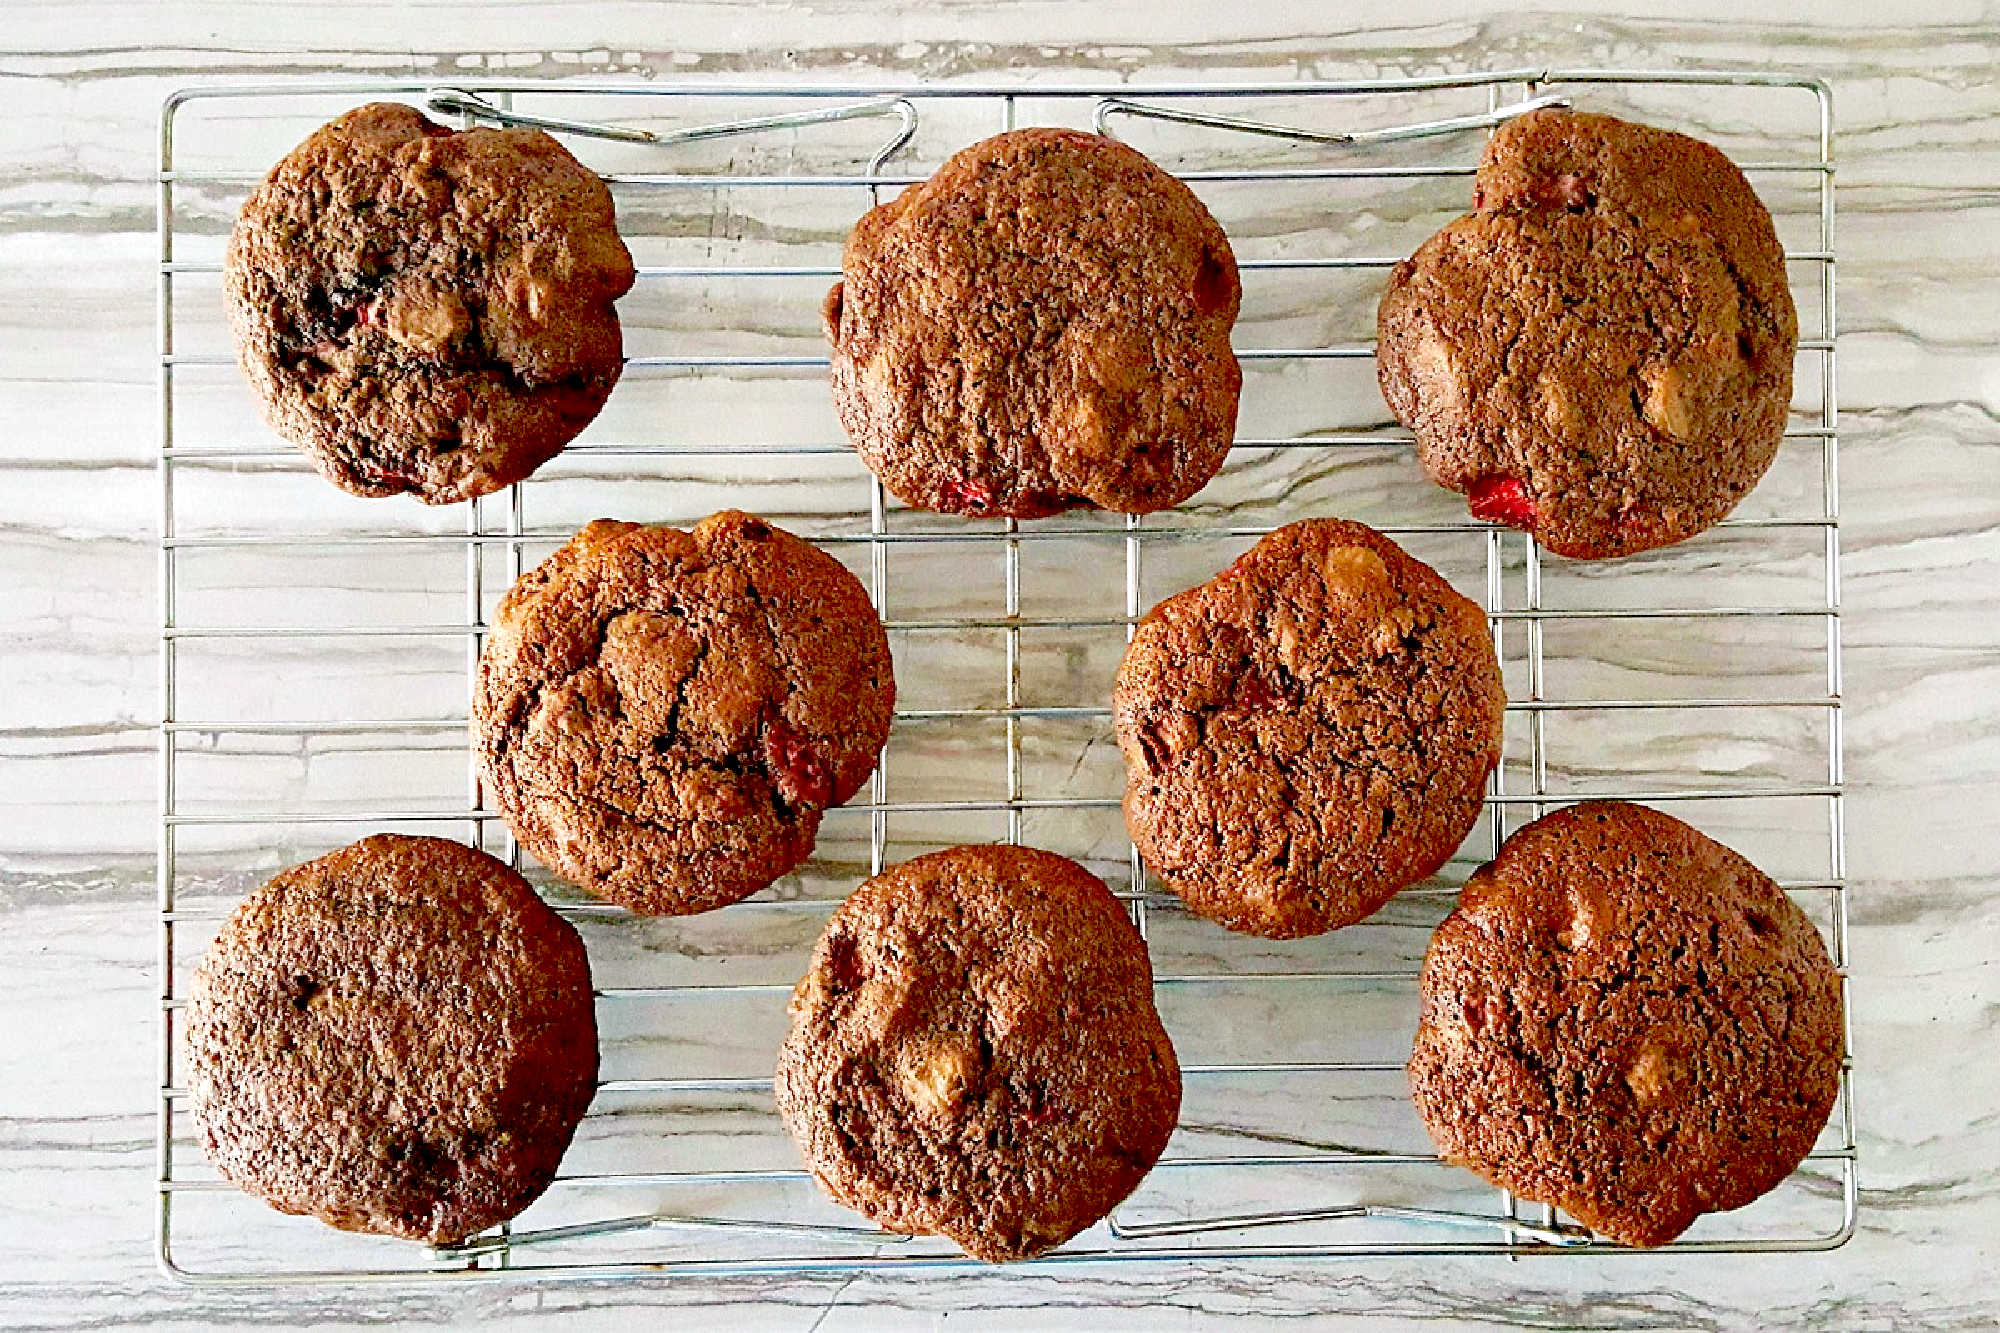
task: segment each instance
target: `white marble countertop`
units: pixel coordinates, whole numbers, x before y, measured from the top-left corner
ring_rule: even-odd
[[[2000,1325],[2000,1299],[1986,1275],[1999,1259],[2000,1072],[1992,1053],[2000,1002],[1991,813],[2000,799],[2000,350],[2000,15],[1982,4],[1786,5],[1757,12],[1703,0],[1662,18],[1656,6],[1549,4],[1533,15],[1430,0],[1391,11],[1248,0],[1233,6],[1102,0],[1091,5],[833,0],[759,8],[726,3],[353,6],[204,3],[0,5],[0,564],[0,1328],[266,1324],[623,1328],[650,1309],[700,1326],[750,1329],[1295,1326],[1303,1319],[1369,1315],[1377,1326],[1984,1328]],[[156,578],[153,165],[160,98],[188,83],[360,75],[848,82],[1355,78],[1536,65],[1776,69],[1826,78],[1834,88],[1839,142],[1841,447],[1848,839],[1861,1208],[1855,1239],[1829,1254],[1519,1260],[1480,1257],[528,1286],[190,1290],[159,1277],[152,1261],[156,976],[154,907]]]

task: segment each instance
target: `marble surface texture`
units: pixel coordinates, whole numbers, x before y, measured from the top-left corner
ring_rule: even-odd
[[[836,0],[770,5],[552,0],[499,4],[0,3],[0,1329],[308,1325],[801,1329],[1286,1327],[1367,1317],[1373,1327],[1973,1329],[2000,1326],[2000,1101],[1996,798],[2000,798],[2000,351],[2000,13],[1983,4],[1546,4],[1520,11],[1436,0],[1401,6]],[[188,1289],[153,1266],[158,940],[154,896],[158,695],[154,163],[159,102],[176,86],[337,78],[1066,83],[1366,78],[1541,65],[1786,70],[1831,82],[1838,126],[1843,699],[1859,1221],[1850,1243],[1826,1254],[1384,1258],[528,1285]],[[182,831],[175,961],[181,975],[230,901],[271,870],[361,831],[297,817],[465,808],[462,638],[211,641],[183,645],[181,718],[217,720],[179,738],[181,810],[276,812],[270,823]],[[619,446],[835,440],[816,368],[766,375],[635,374],[580,448],[536,478],[519,514],[528,532],[557,533],[598,511],[668,521],[732,503],[763,509],[866,566],[866,475],[841,453],[758,460],[621,452]],[[178,558],[181,619],[203,624],[456,623],[469,609],[462,546],[443,539],[379,552],[276,544],[197,547]],[[1752,708],[1554,716],[1542,739],[1549,792],[1810,787],[1825,779],[1826,709]],[[347,501],[274,452],[228,367],[190,364],[178,383],[176,445],[249,451],[183,472],[175,524],[194,539],[464,532],[464,512]],[[1825,595],[1820,530],[1784,525],[1819,504],[1818,443],[1794,440],[1735,528],[1603,572],[1549,561],[1538,592],[1547,607],[1809,604]],[[1546,697],[1788,698],[1826,692],[1820,619],[1546,629]],[[600,984],[785,985],[824,909],[867,863],[869,822],[830,818],[819,864],[784,893],[802,902],[688,923],[586,922]],[[1414,1015],[1407,983],[1166,1001],[1183,1059],[1298,1058],[1394,1063]],[[1389,525],[1453,525],[1460,513],[1391,446],[1246,452],[1176,523],[1271,523],[1327,511]],[[1345,1144],[1393,1154],[1423,1147],[1393,1074],[1278,1087],[1192,1083],[1180,1153]],[[621,216],[643,264],[830,263],[860,201],[736,190],[688,200],[621,190]],[[1306,195],[1205,188],[1244,258],[1401,252],[1462,206],[1463,179]],[[575,1151],[580,1172],[792,1165],[754,1095],[606,1098]],[[626,307],[630,351],[813,354],[820,278],[676,293],[644,283]],[[1492,831],[1482,828],[1441,886],[1403,898],[1372,925],[1300,948],[1249,949],[1162,912],[1153,939],[1164,967],[1191,974],[1313,964],[1405,971]],[[731,1010],[628,1011],[607,1023],[607,1077],[755,1074],[775,1040],[783,996],[755,990]],[[1253,365],[1244,436],[1362,433],[1384,421],[1362,362]],[[218,1193],[192,1193],[181,1215],[191,1264],[381,1263],[381,1254]],[[1367,339],[1377,274],[1250,278],[1241,347],[1326,346]],[[1124,612],[1123,540],[1080,519],[1076,539],[1022,544],[1021,614],[1097,622]],[[990,723],[911,721],[893,745],[886,799],[994,800],[1007,792]],[[1005,705],[995,630],[902,633],[897,662],[911,709]],[[1687,814],[1793,881],[1827,877],[1823,801],[1685,802]],[[1006,609],[993,548],[965,542],[887,569],[891,619],[996,618]],[[1801,103],[1606,94],[1599,102],[1708,135],[1747,161],[1805,144]],[[1020,788],[1056,800],[1116,795],[1116,755],[1090,717],[1022,724]],[[188,166],[261,168],[339,100],[197,111],[182,144]],[[1023,633],[1019,700],[1094,705],[1118,648],[1102,631]],[[826,137],[700,149],[689,169],[795,170],[852,157],[881,127],[856,123]],[[1708,1235],[1796,1234],[1840,1220],[1833,1161]],[[1115,811],[1030,810],[1020,834],[1121,874]],[[1165,1183],[1134,1206],[1167,1217],[1308,1197],[1310,1182]],[[1145,602],[1205,575],[1242,544],[1196,538],[1146,548]],[[242,181],[184,188],[182,260],[212,262]],[[888,854],[1010,833],[1004,816],[888,817]],[[1369,1198],[1491,1207],[1490,1195],[1432,1172],[1340,1177]],[[176,346],[194,362],[227,350],[208,274],[180,286]],[[1184,166],[1314,160],[1132,128],[1130,137]],[[1410,543],[1475,596],[1486,592],[1486,538],[1446,531]],[[913,168],[994,127],[966,110],[926,109]],[[222,723],[283,716],[414,721],[357,735],[270,735]],[[1813,248],[1811,197],[1781,175],[1758,179],[1793,249]],[[840,1220],[803,1190],[775,1187],[693,1205]],[[632,1205],[629,1195],[583,1193],[541,1214],[549,1224]],[[1527,718],[1514,719],[1508,789],[1530,790]],[[1506,606],[1529,595],[1518,542],[1497,563]],[[727,1237],[673,1235],[647,1251],[741,1253]],[[497,544],[476,571],[487,603],[512,570]],[[1524,634],[1509,640],[1510,693],[1532,690]],[[1817,269],[1794,266],[1811,337]],[[638,160],[599,144],[579,152],[609,171]],[[1819,401],[1806,356],[1795,423]],[[177,1179],[205,1172],[183,1136]]]

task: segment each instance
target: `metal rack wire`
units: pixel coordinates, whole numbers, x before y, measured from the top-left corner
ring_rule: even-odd
[[[1086,859],[1115,886],[1153,947],[1161,1002],[1183,1055],[1190,1102],[1167,1158],[1110,1221],[1038,1263],[1626,1253],[1437,1162],[1403,1101],[1400,1076],[1422,944],[1466,872],[1523,821],[1584,795],[1667,802],[1753,854],[1814,914],[1847,969],[1840,664],[1833,147],[1829,90],[1816,80],[1768,74],[1519,69],[1439,78],[1227,87],[694,87],[459,81],[196,88],[163,107],[159,171],[160,688],[158,1260],[171,1275],[199,1284],[589,1278],[933,1268],[967,1263],[947,1246],[875,1232],[816,1197],[769,1108],[769,1029],[825,913],[858,876],[924,847],[983,837],[1030,841]],[[465,691],[494,598],[591,510],[650,520],[689,519],[747,493],[801,509],[783,514],[861,573],[893,635],[905,707],[866,798],[831,816],[805,877],[709,917],[649,923],[543,885],[592,942],[610,1074],[555,1187],[515,1224],[446,1251],[347,1236],[271,1215],[212,1176],[189,1140],[174,1055],[188,965],[236,896],[276,866],[382,827],[430,828],[520,859],[462,751]],[[1468,520],[1417,478],[1371,387],[1313,377],[1316,368],[1369,365],[1373,342],[1328,326],[1373,313],[1372,289],[1311,287],[1377,275],[1462,204],[1482,128],[1532,105],[1572,101],[1685,123],[1771,151],[1739,157],[1778,214],[1803,318],[1799,393],[1779,465],[1745,510],[1697,543],[1600,568],[1547,561],[1529,538]],[[782,408],[820,432],[802,435],[757,406],[819,378],[808,293],[836,276],[838,239],[859,212],[965,141],[1017,123],[1069,123],[1129,135],[1204,193],[1230,193],[1247,297],[1239,351],[1271,428],[1246,429],[1223,479],[1177,514],[971,523],[897,510],[810,408]],[[666,351],[631,355],[621,395],[658,388],[670,409],[604,420],[533,481],[450,512],[335,497],[244,412],[216,315],[219,243],[238,200],[282,149],[335,110],[388,95],[464,119],[538,124],[561,133],[613,183],[626,233],[651,239],[635,297],[664,293]],[[1483,826],[1439,881],[1406,892],[1375,922],[1292,946],[1221,937],[1152,885],[1117,821],[1120,778],[1101,689],[1138,615],[1283,521],[1330,510],[1368,518],[1483,596],[1514,702]],[[1665,1252],[1831,1249],[1852,1234],[1858,1206],[1850,1077],[1831,1125],[1794,1182],[1749,1210],[1708,1220]],[[802,304],[807,318],[771,328],[675,315]],[[1398,226],[1328,231],[1326,217],[1389,215],[1378,196],[1409,194]],[[998,603],[969,579],[998,558]],[[692,419],[719,435],[673,438]]]

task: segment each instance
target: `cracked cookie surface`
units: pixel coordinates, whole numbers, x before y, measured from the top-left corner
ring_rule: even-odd
[[[1772,218],[1739,170],[1717,149],[1692,138],[1603,116],[1550,110],[1523,115],[1495,132],[1476,176],[1473,213],[1449,224],[1395,270],[1378,310],[1378,371],[1383,394],[1394,413],[1415,435],[1418,460],[1435,483],[1468,495],[1474,516],[1523,528],[1556,553],[1582,558],[1617,557],[1683,540],[1723,519],[1767,471],[1782,438],[1791,391],[1798,323]]]
[[[1836,1100],[1842,1045],[1840,982],[1823,940],[1801,908],[1742,856],[1667,814],[1622,802],[1594,802],[1562,809],[1522,829],[1467,883],[1457,908],[1434,935],[1423,964],[1421,1021],[1408,1071],[1413,1098],[1443,1157],[1527,1198],[1553,1204],[1626,1245],[1653,1246],[1673,1240],[1702,1213],[1740,1208],[1777,1186],[1809,1153]]]
[[[1459,845],[1481,810],[1486,779],[1499,757],[1505,697],[1484,613],[1427,566],[1364,524],[1323,518],[1290,525],[1267,536],[1219,577],[1164,601],[1142,620],[1119,668],[1113,698],[1115,728],[1127,768],[1125,811],[1129,832],[1151,869],[1195,911],[1232,929],[1272,937],[1306,936],[1362,920],[1402,888],[1433,874]]]
[[[809,857],[824,810],[852,798],[872,772],[891,725],[894,685],[887,637],[862,586],[835,558],[751,515],[728,510],[687,531],[600,520],[519,580],[500,602],[479,666],[474,712],[482,772],[494,801],[525,849],[584,890],[647,914],[686,914],[726,905],[767,885]]]
[[[196,1138],[221,1175],[287,1213],[312,1215],[336,1227],[440,1243],[455,1242],[516,1215],[545,1190],[594,1094],[598,1062],[592,989],[584,945],[574,930],[503,863],[463,844],[435,838],[378,835],[284,872],[247,897],[229,917],[195,971],[187,1010],[186,1073]]]
[[[225,253],[224,287],[240,362],[272,428],[301,447],[322,474],[345,490],[371,498],[411,492],[430,504],[469,499],[519,481],[561,450],[599,411],[622,370],[622,338],[613,302],[634,283],[633,263],[616,229],[613,202],[605,184],[544,132],[520,129],[452,131],[401,104],[375,103],[323,126],[278,164],[244,204]]]
[[[1181,1085],[1175,1053],[1154,1007],[1147,949],[1119,901],[1086,869],[1053,853],[1013,846],[968,846],[915,858],[858,886],[829,922],[791,1002],[792,1027],[779,1056],[775,1086],[778,1108],[817,1181],[838,1201],[892,1231],[946,1235],[975,1257],[991,1262],[1026,1258],[1055,1247],[1102,1218],[1135,1188],[1162,1152],[1178,1119]]]
[[[854,229],[824,311],[836,404],[847,434],[866,464],[899,499],[920,509],[965,515],[1035,518],[1086,505],[1140,514],[1171,507],[1200,489],[1220,469],[1232,441],[1241,373],[1228,339],[1241,302],[1237,267],[1223,230],[1189,189],[1136,151],[1109,138],[1067,130],[1026,128],[987,139],[951,157],[933,177],[872,210]]]

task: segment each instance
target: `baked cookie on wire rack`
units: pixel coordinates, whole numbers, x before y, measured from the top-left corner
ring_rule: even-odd
[[[891,724],[895,686],[886,634],[861,584],[833,556],[753,515],[728,510],[685,530],[597,520],[515,584],[499,604],[479,662],[473,711],[481,773],[494,802],[525,849],[555,872],[596,896],[651,914],[689,914],[736,902],[794,869],[811,854],[824,810],[850,800],[872,773]]]
[[[1236,263],[1224,232],[1190,189],[1139,153],[1109,137],[1038,127],[1004,133],[960,151],[933,176],[869,212],[854,229],[824,311],[838,414],[859,455],[893,495],[915,508],[971,516],[1040,517],[1083,506],[1142,514],[1171,507],[1195,493],[1218,472],[1232,443],[1241,373],[1229,340],[1241,299]]]
[[[448,1245],[515,1216],[547,1188],[594,1094],[598,1062],[593,993],[585,948],[576,931],[505,864],[464,844],[437,838],[378,834],[280,874],[247,897],[229,917],[194,972],[187,1005],[186,1074],[195,1135],[221,1175],[284,1212],[310,1215],[339,1228]]]
[[[540,130],[477,128],[458,133],[401,104],[377,102],[348,113],[315,132],[278,164],[244,203],[224,255],[224,287],[240,363],[272,428],[299,446],[323,475],[347,491],[370,498],[409,493],[432,505],[470,499],[520,481],[565,447],[599,412],[624,366],[616,303],[636,276],[605,183]]]
[[[1084,867],[1049,852],[1014,846],[962,846],[897,865],[859,886],[831,918],[791,1002],[792,1024],[775,1073],[777,1106],[817,1181],[832,1197],[892,1231],[948,1236],[973,1256],[991,1263],[1030,1257],[1061,1244],[1105,1216],[1137,1186],[1161,1154],[1177,1122],[1182,1083],[1174,1051],[1155,1009],[1148,949],[1119,901]]]
[[[1463,841],[1481,810],[1488,776],[1498,761],[1506,696],[1485,615],[1436,572],[1375,530],[1357,523],[1323,518],[1289,525],[1265,537],[1222,575],[1159,603],[1139,624],[1116,675],[1113,721],[1128,773],[1124,804],[1128,830],[1150,869],[1193,910],[1232,929],[1277,938],[1315,934],[1363,920],[1401,889],[1436,872]]]
[[[1770,468],[1786,426],[1798,325],[1781,248],[1769,213],[1738,168],[1714,147],[1686,136],[1600,115],[1543,109],[1510,121],[1494,133],[1476,177],[1473,213],[1452,222],[1396,268],[1378,309],[1378,370],[1382,392],[1395,415],[1414,432],[1418,460],[1432,481],[1467,495],[1473,516],[1521,528],[1555,553],[1580,558],[1617,557],[1684,540],[1725,518]]]
[[[1597,1231],[1630,1246],[1658,1246],[1675,1238],[1704,1213],[1741,1208],[1780,1184],[1809,1153],[1837,1098],[1843,1047],[1841,981],[1818,929],[1780,887],[1737,853],[1660,811],[1622,802],[1591,802],[1562,809],[1519,830],[1466,885],[1457,907],[1432,937],[1421,973],[1422,1014],[1408,1071],[1415,1104],[1444,1157],[1523,1197],[1556,1205]]]

